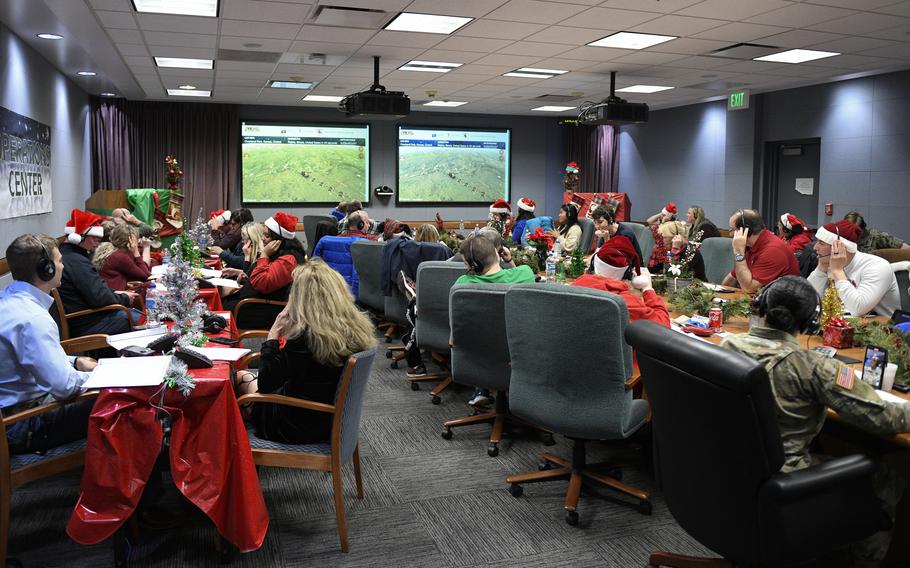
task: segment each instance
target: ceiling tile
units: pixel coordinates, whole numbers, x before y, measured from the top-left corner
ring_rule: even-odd
[[[329,44],[320,42],[300,41],[295,41],[291,43],[290,52],[295,53],[323,53],[329,55],[351,55],[361,47],[360,44],[349,44],[341,43]]]
[[[812,64],[821,67],[829,67],[855,69],[866,69],[871,70],[901,62],[897,60],[879,57],[875,57],[860,55],[849,54],[840,56],[813,61]]]
[[[730,64],[731,60],[727,58],[699,56],[695,56],[675,61],[674,66],[683,68],[702,69],[713,69]]]
[[[107,29],[106,27],[105,31],[114,42],[118,44],[139,44],[144,45],[144,41],[142,34],[138,33],[134,30],[126,29]]]
[[[335,68],[335,66],[287,64],[278,64],[274,72],[277,74],[303,76],[308,80],[312,79],[316,80],[324,78],[330,74]]]
[[[909,23],[898,16],[870,13],[861,13],[838,19],[809,26],[810,29],[829,32],[856,35],[862,35],[866,33],[894,27],[898,25]]]
[[[489,77],[499,76],[514,69],[514,66],[492,65],[484,65],[475,63],[471,63],[452,71],[449,74],[454,76],[463,73],[475,75],[482,75]]]
[[[434,49],[442,49],[456,51],[465,51],[489,53],[495,51],[513,43],[513,40],[485,38],[461,37],[455,36],[447,39],[436,45]]]
[[[307,4],[295,4],[271,1],[243,0],[221,0],[222,5],[220,16],[225,19],[254,21],[261,22],[294,23],[302,23],[310,8]]]
[[[296,39],[304,41],[340,43],[351,43],[362,44],[368,40],[376,34],[376,30],[369,30],[353,28],[323,26],[313,25],[304,25],[301,29]]]
[[[679,10],[678,14],[702,18],[713,18],[737,21],[791,5],[789,1],[777,0],[763,0],[759,1],[749,0],[706,0],[698,4]]]
[[[825,42],[837,40],[843,37],[839,35],[825,32],[806,30],[792,30],[784,33],[766,37],[762,39],[762,44],[787,48],[803,48]]]
[[[523,55],[541,57],[549,57],[554,56],[574,48],[576,46],[570,45],[564,45],[552,43],[547,43],[523,41],[519,41],[514,43],[499,50],[498,53],[516,55]]]
[[[831,7],[804,3],[795,4],[756,16],[747,19],[747,22],[798,28],[852,15],[854,11]]]
[[[653,51],[667,53],[674,53],[696,55],[703,55],[722,48],[729,46],[729,42],[688,38],[681,38],[648,48],[649,51]]]
[[[895,27],[866,33],[865,35],[869,37],[905,42],[910,40],[910,24],[905,23]]]
[[[814,49],[843,53],[853,53],[876,48],[897,45],[900,43],[894,41],[865,37],[851,36],[828,42],[825,42],[811,46]]]
[[[508,55],[500,54],[491,54],[477,60],[475,63],[481,65],[503,66],[515,68],[531,66],[538,58],[531,56]]]
[[[366,45],[373,45],[403,47],[424,48],[429,48],[434,46],[444,39],[445,35],[410,32],[388,31],[384,30],[378,32],[373,38],[368,41]]]
[[[749,42],[753,42],[764,37],[785,32],[787,29],[783,27],[748,23],[742,22],[734,22],[693,35],[694,38],[727,41],[732,43]]]
[[[555,58],[550,58],[537,61],[534,65],[539,68],[556,69],[562,69],[571,71],[575,71],[585,69],[593,65],[592,61],[579,60],[557,57]]]
[[[265,87],[268,81],[261,78],[244,78],[222,77],[219,73],[216,77],[215,85],[219,87],[254,87],[258,88]]]
[[[910,58],[910,44],[905,43],[890,47],[867,50],[860,53],[860,55],[863,55],[879,57],[890,57],[903,59]]]
[[[118,11],[131,12],[132,8],[130,0],[89,0],[91,7],[96,10],[105,10]]]
[[[910,1],[906,1],[877,8],[873,11],[880,13],[891,14],[906,17],[910,17]]]
[[[288,51],[291,44],[291,40],[285,39],[274,39],[226,36],[220,36],[218,46],[221,49],[248,51],[275,52],[283,53]]]
[[[613,60],[618,63],[646,65],[660,65],[686,58],[685,55],[661,53],[643,50]]]
[[[193,58],[202,59],[216,59],[216,48],[209,49],[199,48],[168,46],[157,46],[149,45],[149,51],[153,57]]]
[[[857,9],[858,10],[873,10],[880,7],[895,3],[895,0],[811,0],[812,3],[836,7]]]
[[[132,13],[128,12],[104,11],[98,10],[100,11],[95,11],[95,15],[104,27],[118,29],[136,29],[137,26]]]
[[[753,61],[740,61],[718,68],[723,71],[745,73],[772,73],[774,69],[778,69],[788,64],[783,64],[759,61]]]
[[[221,24],[221,31],[222,35],[249,37],[255,37],[285,39],[294,39],[300,30],[300,25],[296,24],[286,24],[246,21],[234,20],[223,20]]]
[[[257,72],[269,74],[276,68],[275,64],[269,63],[219,60],[216,65],[217,69],[219,73],[232,70],[237,71]]]
[[[606,30],[620,30],[627,29],[659,17],[657,14],[637,11],[596,7],[584,11],[559,23],[564,26],[575,26],[589,28],[602,28]]]
[[[187,47],[198,48],[207,48],[212,49],[217,47],[217,36],[195,34],[152,31],[147,31],[143,34],[146,39],[146,43],[150,46]]]
[[[459,0],[456,2],[444,2],[442,3],[437,0],[415,0],[408,5],[408,11],[418,13],[447,15],[479,18],[484,16],[506,2],[508,0]],[[594,0],[598,2],[602,0]]]
[[[124,56],[123,59],[131,69],[150,68],[155,70],[156,66],[152,58],[148,56]]]
[[[418,59],[426,61],[436,61],[456,63],[469,63],[478,59],[485,55],[475,52],[468,52],[452,50],[430,49],[420,54]]]
[[[569,5],[562,3],[531,0],[510,0],[508,3],[488,14],[486,18],[535,23],[554,24],[563,20],[586,9],[584,5]]]
[[[679,36],[689,36],[714,28],[727,24],[722,20],[689,17],[674,15],[665,15],[629,29],[634,32]]]
[[[123,55],[128,56],[149,56],[147,48],[143,45],[131,44],[117,44],[117,48],[119,52]]]
[[[218,34],[218,19],[214,18],[186,16],[165,15],[157,14],[141,13],[136,15],[141,29],[151,31],[159,31],[185,33],[207,34],[214,35]]]
[[[641,0],[609,0],[608,5],[610,8],[652,12],[661,13],[673,13],[689,6],[697,4],[704,0],[662,0],[659,2],[644,2]]]
[[[233,69],[224,67],[224,64],[229,62],[221,62],[216,69],[216,78],[221,79],[221,78],[254,79],[266,80],[272,73],[274,69],[270,67],[257,70],[243,69]]]
[[[570,43],[578,46],[582,46],[602,38],[618,30],[610,30],[561,26],[550,26],[545,29],[526,38],[526,41],[566,44]]]
[[[456,33],[457,36],[461,36],[518,40],[540,31],[546,27],[545,25],[528,23],[505,21],[499,20],[485,19],[476,21],[463,28],[459,29]]]
[[[403,63],[416,58],[426,50],[422,48],[403,47],[370,45],[365,45],[358,50],[356,54],[360,57],[369,58],[376,56],[392,58],[398,58],[404,60]]]

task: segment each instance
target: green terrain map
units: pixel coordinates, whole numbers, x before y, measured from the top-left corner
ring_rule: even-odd
[[[491,202],[504,196],[505,186],[506,164],[498,149],[464,148],[400,147],[399,152],[399,200],[414,201],[452,202],[469,201]]]
[[[245,144],[242,148],[243,180],[243,201],[248,202],[335,202],[365,198],[367,158],[364,147],[350,146],[287,144]]]

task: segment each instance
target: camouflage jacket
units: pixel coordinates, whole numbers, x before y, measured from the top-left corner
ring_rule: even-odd
[[[861,252],[869,253],[875,250],[890,248],[899,248],[904,244],[902,240],[887,233],[868,227],[857,243],[858,249]]]
[[[801,469],[811,465],[809,446],[820,431],[826,418],[826,407],[832,408],[847,422],[872,433],[884,435],[910,431],[910,404],[887,403],[881,400],[870,385],[854,377],[853,370],[837,360],[807,349],[801,349],[795,337],[788,333],[768,328],[754,327],[746,334],[739,334],[726,339],[721,346],[741,353],[764,364],[771,380],[771,385],[777,408],[777,416],[785,457],[783,472]]]

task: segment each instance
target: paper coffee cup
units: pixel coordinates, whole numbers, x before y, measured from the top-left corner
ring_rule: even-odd
[[[884,371],[882,386],[882,390],[886,391],[890,391],[893,386],[897,370],[897,364],[893,363],[888,363]]]

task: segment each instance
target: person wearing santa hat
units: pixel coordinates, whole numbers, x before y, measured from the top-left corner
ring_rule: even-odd
[[[113,304],[120,304],[128,307],[139,298],[138,294],[128,291],[112,291],[101,278],[92,262],[92,254],[101,242],[104,232],[102,226],[104,218],[87,211],[73,209],[65,228],[67,241],[59,246],[66,268],[58,291],[66,313],[90,310]],[[101,312],[71,319],[68,323],[71,336],[76,337],[96,333],[112,334],[129,332],[131,328],[128,318],[122,310]],[[133,324],[137,323],[142,312],[132,309]]]
[[[816,241],[814,249],[818,256],[818,265],[807,279],[821,296],[831,279],[836,287],[845,309],[852,316],[860,317],[870,313],[890,317],[894,311],[901,307],[899,289],[890,264],[883,258],[858,251],[857,246],[862,230],[856,225],[846,220],[825,224],[816,231]]]
[[[661,211],[649,217],[646,221],[649,224],[655,224],[659,225],[665,222],[677,220],[678,209],[676,204],[672,201],[665,204]]]
[[[756,292],[763,286],[785,275],[800,275],[798,263],[796,257],[787,245],[766,229],[764,222],[758,212],[750,209],[741,209],[734,212],[729,219],[729,229],[732,235],[732,250],[734,258],[734,268],[722,281],[723,286],[736,286],[751,294]]]
[[[806,246],[812,243],[812,235],[806,230],[805,223],[795,215],[789,213],[785,213],[780,216],[778,227],[778,235],[780,239],[787,243],[796,256],[801,255]]]
[[[502,235],[508,235],[511,228],[512,221],[511,214],[511,207],[507,201],[503,199],[499,199],[489,206],[489,220],[488,225],[496,229]]]
[[[517,202],[518,213],[515,218],[512,233],[512,240],[516,243],[520,242],[527,220],[534,218],[535,214],[536,204],[534,200],[528,197],[523,197]]]

